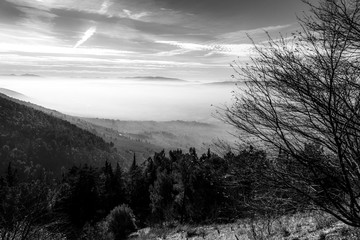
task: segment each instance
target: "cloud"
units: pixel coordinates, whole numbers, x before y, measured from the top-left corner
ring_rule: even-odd
[[[237,9],[238,0],[225,0],[226,6],[217,0],[200,0],[195,2],[191,0],[176,1],[168,0],[19,0],[0,0],[0,59],[0,64],[15,68],[17,63],[22,66],[26,66],[32,71],[41,71],[64,70],[81,72],[81,70],[104,72],[109,70],[122,72],[122,68],[131,70],[154,69],[183,73],[187,75],[198,74],[200,78],[204,68],[213,73],[208,75],[213,79],[215,74],[220,75],[219,69],[227,67],[234,56],[243,56],[244,59],[251,55],[252,43],[247,39],[246,34],[255,35],[256,44],[266,39],[265,31],[272,33],[276,31],[290,31],[289,22],[260,21],[264,16],[259,16],[259,21],[251,21],[240,13],[233,16],[216,17],[223,14],[216,12],[228,13],[228,9]],[[0,72],[9,71],[5,66]],[[251,12],[251,19],[257,17]],[[156,74],[149,71],[149,75]]]
[[[78,41],[74,47],[75,48],[79,47],[80,46],[93,36],[95,33],[97,28],[95,27],[97,26],[92,26],[94,27],[90,27],[84,34],[82,38]]]
[[[11,72],[15,70],[19,70],[27,72],[36,72],[40,75],[45,75],[52,72],[54,73],[67,74],[69,73],[81,75],[83,73],[87,72],[105,76],[108,74],[113,74],[121,76],[127,71],[132,71],[137,74],[144,71],[147,71],[148,76],[154,70],[158,70],[160,71],[172,69],[177,72],[186,69],[187,72],[201,68],[211,68],[218,67],[218,65],[205,64],[194,62],[186,62],[159,60],[154,60],[146,59],[142,60],[138,59],[120,58],[114,56],[101,58],[89,55],[85,56],[47,55],[40,55],[36,54],[30,55],[25,55],[21,53],[1,54],[3,58],[0,58],[0,66],[2,70],[1,72]],[[34,67],[34,63],[36,63],[36,67]]]
[[[139,20],[144,17],[149,15],[149,13],[147,12],[133,13],[132,11],[125,9],[123,9],[123,14],[118,14],[122,17],[126,17],[134,20]]]
[[[23,18],[25,15],[22,11],[17,8],[19,6],[15,4],[5,1],[0,1],[0,21],[3,23],[13,23]]]
[[[101,8],[99,11],[99,14],[105,14],[107,13],[109,8],[113,3],[108,0],[106,0],[102,3]]]
[[[187,42],[169,41],[157,41],[157,43],[172,45],[177,47],[181,49],[179,49],[166,52],[161,52],[156,55],[163,56],[172,56],[176,55],[183,54],[194,51],[205,51],[208,53],[204,56],[210,56],[215,54],[232,55],[239,56],[248,55],[253,48],[253,44],[223,44],[214,42],[207,44],[191,43]]]
[[[172,45],[182,49],[185,49],[195,51],[207,50],[211,50],[212,47],[208,45],[204,45],[195,43],[179,42],[175,41],[157,41],[157,43],[160,43]]]
[[[288,30],[292,31],[295,26],[291,24],[285,24],[287,25],[266,26],[268,27],[259,28],[230,32],[222,34],[217,37],[220,41],[229,43],[244,42],[251,42],[249,38],[248,39],[248,35],[256,42],[265,40],[268,38],[266,34],[267,33],[271,34],[272,33],[280,31],[284,32],[284,30]]]
[[[18,44],[10,43],[4,43],[0,42],[0,53],[11,53],[11,52],[27,54],[44,54],[67,55],[83,55],[106,56],[122,56],[126,55],[127,56],[132,54],[135,52],[127,51],[119,51],[111,49],[99,48],[73,48],[69,47],[57,46],[37,44],[17,43]],[[1,56],[0,60],[2,60]]]

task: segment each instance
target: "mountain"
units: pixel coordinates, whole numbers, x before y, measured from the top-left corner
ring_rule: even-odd
[[[34,74],[24,73],[26,74],[10,74],[0,75],[2,76],[17,77],[41,77],[41,76]]]
[[[39,75],[26,73],[24,74],[19,75],[19,76],[26,77],[41,77]]]
[[[191,121],[166,121],[162,122],[150,121],[125,121],[108,119],[90,118],[82,118],[87,122],[91,123],[95,125],[104,127],[108,129],[112,129],[120,133],[121,135],[133,140],[145,143],[151,143],[163,147],[165,150],[180,149],[187,151],[191,147],[195,147],[200,152],[206,152],[208,148],[213,148],[214,144],[219,140],[223,140],[226,142],[233,142],[237,139],[229,133],[235,131],[229,126],[222,123],[214,124]]]
[[[135,79],[139,81],[147,81],[152,82],[150,81],[157,82],[188,82],[185,80],[177,78],[173,78],[157,76],[137,76],[135,77],[129,77],[126,79]]]
[[[154,154],[154,152],[161,151],[162,147],[159,146],[152,143],[140,141],[137,139],[132,139],[128,136],[122,134],[115,130],[94,124],[86,121],[80,118],[64,114],[63,113],[40,106],[27,101],[27,102],[21,100],[27,100],[29,99],[24,99],[18,96],[26,96],[11,90],[6,89],[6,92],[13,102],[32,108],[47,114],[53,117],[64,120],[73,124],[78,127],[104,139],[106,143],[112,144],[117,151],[117,155],[122,163],[123,167],[127,168],[131,165],[134,153],[135,154],[138,162],[140,164],[148,158]]]
[[[107,143],[102,138],[71,123],[51,115],[20,103],[16,100],[0,93],[0,172],[3,173],[7,168],[10,162],[19,170],[19,176],[28,172],[40,174],[46,172],[52,172],[55,176],[59,176],[65,169],[74,165],[85,164],[89,164],[95,166],[102,166],[106,160],[113,164],[120,163],[123,167],[127,167],[132,160],[132,152],[125,156],[115,148],[113,143]]]
[[[203,85],[212,86],[234,86],[238,84],[240,84],[243,82],[235,81],[219,81],[221,82],[216,82],[206,83]]]
[[[154,152],[158,152],[164,149],[166,150],[181,149],[188,151],[190,147],[195,147],[199,153],[206,152],[208,148],[214,149],[214,142],[218,142],[219,139],[228,142],[234,142],[236,139],[228,132],[234,132],[231,127],[222,123],[214,124],[190,121],[169,121],[165,122],[145,121],[125,121],[108,119],[82,118],[71,116],[30,103],[12,99],[15,102],[40,111],[49,115],[69,122],[84,130],[104,139],[107,143],[112,144],[117,150],[117,155],[125,168],[128,168],[131,164],[134,153],[136,156],[137,162],[141,163],[154,154]]]

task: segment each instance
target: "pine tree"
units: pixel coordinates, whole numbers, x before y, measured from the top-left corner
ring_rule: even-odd
[[[134,152],[133,156],[133,160],[132,164],[130,168],[130,173],[135,171],[137,168],[136,155]]]
[[[6,174],[6,181],[9,187],[11,187],[15,185],[17,180],[17,170],[12,168],[12,162],[9,162]]]

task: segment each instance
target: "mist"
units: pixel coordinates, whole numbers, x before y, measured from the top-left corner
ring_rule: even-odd
[[[232,102],[232,96],[231,92],[237,87],[233,84],[218,84],[214,85],[189,82],[176,82],[136,81],[136,79],[93,79],[49,78],[15,77],[3,77],[0,81],[0,87],[16,91],[25,95],[30,98],[33,103],[68,114],[75,116],[105,118],[125,120],[149,120],[160,121],[177,120],[211,122],[216,121],[213,117],[217,108]]]

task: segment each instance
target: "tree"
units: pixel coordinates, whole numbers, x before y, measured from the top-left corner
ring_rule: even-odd
[[[62,235],[58,232],[61,229],[62,221],[61,217],[54,214],[51,208],[50,199],[54,197],[54,192],[50,190],[50,185],[41,180],[16,183],[7,181],[1,177],[0,180],[0,239],[39,239],[42,237],[45,239],[60,239]]]
[[[311,8],[313,14],[300,19],[301,30],[287,38],[271,39],[263,46],[253,45],[257,55],[252,59],[252,63],[242,67],[236,60],[233,66],[239,77],[245,80],[245,84],[235,96],[235,103],[225,109],[224,120],[237,128],[244,134],[246,142],[271,149],[273,154],[273,162],[270,175],[274,180],[304,196],[318,207],[336,217],[347,224],[360,227],[360,87],[359,83],[360,64],[358,50],[360,43],[360,0],[321,0],[318,6],[305,1]],[[306,154],[309,144],[323,149],[320,156],[315,150],[312,154]],[[291,165],[297,166],[294,171],[289,171]],[[281,151],[281,157],[277,155]]]
[[[57,213],[62,214],[68,217],[68,223],[72,230],[80,230],[87,222],[91,222],[100,218],[98,211],[99,207],[99,201],[100,199],[98,185],[99,172],[91,166],[86,165],[82,167],[72,167],[64,178],[60,187],[54,208]],[[69,234],[78,234],[70,232]]]
[[[106,220],[108,228],[108,232],[109,232],[113,235],[113,239],[115,240],[119,240],[126,239],[126,236],[132,232],[136,230],[135,217],[130,207],[125,204],[120,205],[122,206],[118,206],[113,209],[106,218]]]
[[[128,175],[127,180],[127,189],[129,200],[129,204],[140,223],[144,223],[148,215],[149,209],[150,200],[149,193],[149,187],[146,181],[144,174],[144,170],[142,166],[138,166],[136,162],[136,157],[134,153],[133,162],[127,174]]]
[[[150,200],[151,200],[150,204],[152,216],[152,220],[156,222],[169,221],[174,220],[174,194],[173,179],[170,173],[166,170],[157,173],[157,178],[153,185],[151,185],[149,189],[150,195]]]
[[[109,212],[116,206],[120,205],[126,201],[126,194],[122,170],[118,163],[114,172],[111,165],[109,162],[105,161],[105,165],[102,169],[100,176],[100,190],[99,199],[101,203],[101,207],[103,208],[105,215]]]

